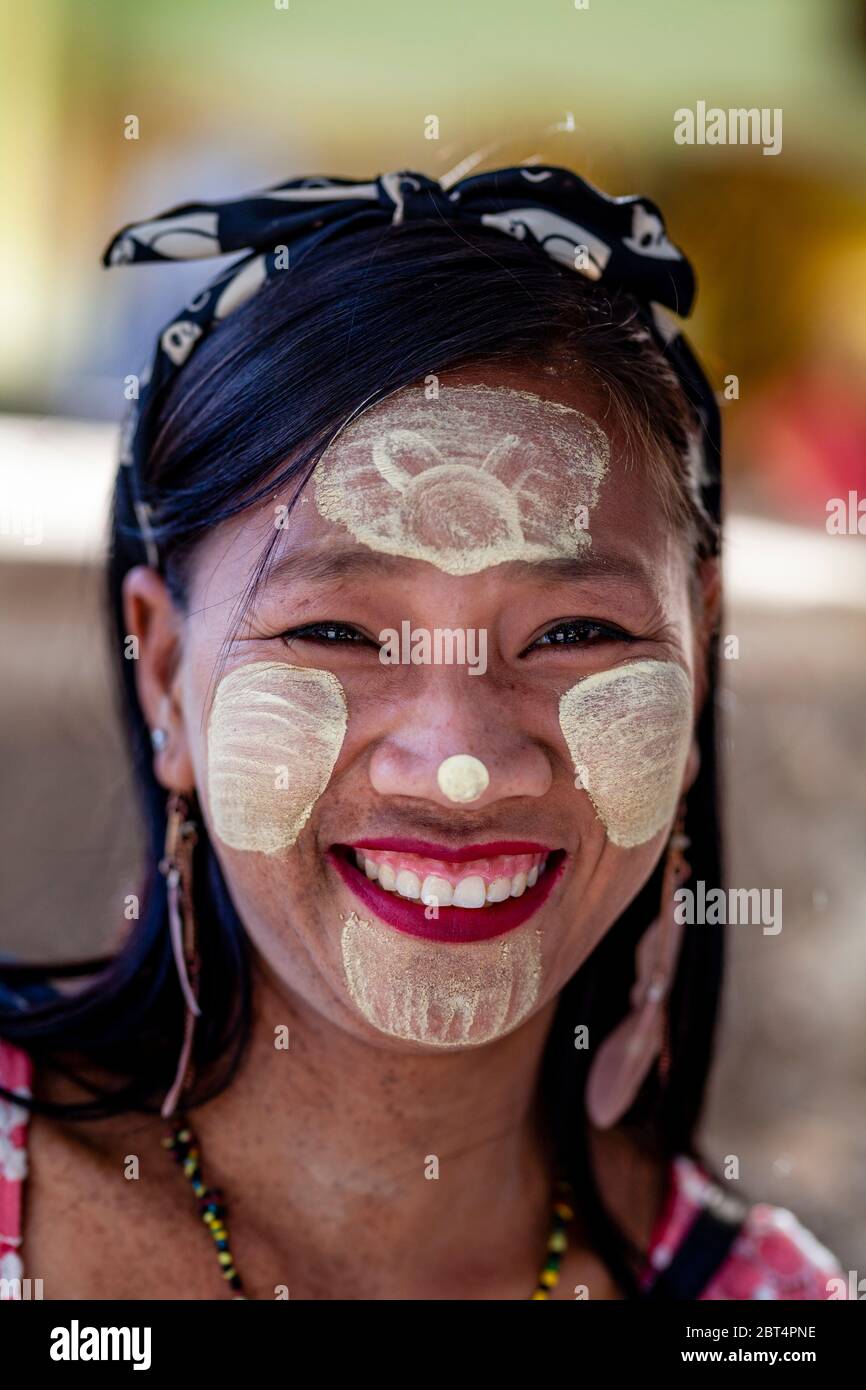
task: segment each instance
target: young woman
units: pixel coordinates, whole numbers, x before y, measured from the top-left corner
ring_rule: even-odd
[[[0,1258],[6,1278],[42,1278],[45,1298],[210,1299],[825,1298],[838,1263],[787,1211],[748,1203],[701,1160],[694,1141],[711,1056],[722,972],[722,929],[679,923],[673,894],[688,878],[721,881],[713,731],[721,495],[714,395],[667,311],[690,312],[694,277],[650,201],[608,198],[566,170],[532,166],[478,174],[448,188],[418,174],[389,174],[369,183],[304,178],[227,204],[190,204],[118,233],[106,264],[244,253],[164,330],[126,433],[117,483],[109,573],[117,661],[150,846],[138,914],[112,959],[54,972],[6,969],[1,1021]]]

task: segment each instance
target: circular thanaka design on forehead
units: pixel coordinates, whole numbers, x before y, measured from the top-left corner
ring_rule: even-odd
[[[424,387],[411,387],[374,406],[345,429],[324,452],[315,472],[315,502],[322,517],[346,527],[359,543],[384,553],[425,560],[451,575],[473,574],[508,561],[531,561],[572,556],[592,545],[588,522],[609,462],[609,442],[601,428],[581,412],[524,391],[478,385],[443,388],[436,399],[427,399]]]
[[[529,1014],[538,996],[542,974],[540,932],[529,926],[482,942],[444,943],[417,938],[351,913],[341,933],[342,958],[349,992],[358,1009],[373,1027],[390,1036],[444,1048],[484,1044],[512,1030]]]
[[[270,662],[253,662],[230,671],[219,683],[209,718],[207,780],[211,813],[216,834],[230,848],[273,854],[293,846],[330,778],[346,733],[347,707],[341,684],[331,672]]]
[[[620,847],[634,847],[651,839],[675,814],[692,734],[692,688],[688,673],[675,662],[640,660],[589,676],[560,697],[559,721],[577,773],[578,784],[586,790],[610,840]]]

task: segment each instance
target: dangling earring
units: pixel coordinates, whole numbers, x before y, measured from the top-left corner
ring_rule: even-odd
[[[654,1061],[659,1057],[663,1080],[669,1064],[667,1001],[674,978],[684,924],[676,920],[674,893],[689,877],[690,870],[683,855],[689,844],[684,832],[686,806],[682,802],[674,830],[669,841],[664,871],[659,915],[644,933],[636,949],[636,979],[630,994],[631,1011],[603,1041],[590,1069],[586,1089],[586,1110],[591,1123],[600,1130],[612,1127],[631,1106]]]
[[[189,1079],[190,1063],[196,1018],[201,1016],[197,995],[200,964],[197,948],[192,889],[192,859],[197,833],[185,798],[173,792],[168,799],[164,856],[158,867],[166,879],[170,936],[180,986],[186,1005],[182,1044],[175,1078],[163,1102],[161,1113],[164,1118],[171,1116]]]

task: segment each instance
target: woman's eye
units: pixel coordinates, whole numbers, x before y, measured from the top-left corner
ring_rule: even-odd
[[[301,640],[317,641],[323,643],[351,642],[370,645],[370,640],[355,628],[349,625],[335,622],[322,622],[288,630],[280,635],[281,640],[289,644],[294,641]]]
[[[567,620],[557,624],[542,635],[530,646],[529,651],[538,646],[594,645],[605,641],[630,642],[634,640],[630,635],[621,629],[611,625],[585,620]]]

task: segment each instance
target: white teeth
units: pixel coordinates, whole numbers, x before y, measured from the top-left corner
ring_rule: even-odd
[[[434,875],[429,875],[424,878],[421,890],[422,901],[426,904],[434,904],[440,906],[448,906],[452,904],[453,898],[453,889],[450,882]]]
[[[378,880],[381,887],[389,891],[395,891],[396,888],[397,876],[393,868],[386,863],[379,864],[379,873]]]
[[[454,891],[453,905],[465,908],[479,908],[483,906],[486,900],[486,886],[484,880],[479,876],[468,876],[460,881]]]
[[[408,870],[400,870],[396,877],[395,889],[399,895],[409,899],[419,899],[421,894],[421,884],[418,875]]]
[[[397,870],[386,862],[377,863],[360,850],[354,851],[355,862],[369,880],[376,881],[385,891],[394,892],[405,898],[444,907],[452,905],[464,908],[481,908],[487,903],[494,904],[522,896],[526,889],[534,887],[547,865],[547,857],[527,872],[522,871],[511,877],[501,876],[488,884],[480,875],[470,875],[460,880],[455,888],[448,880],[434,874],[426,875],[422,881],[418,874],[408,869]]]
[[[486,896],[488,902],[498,903],[504,901],[510,896],[511,890],[511,879],[507,877],[502,877],[497,879],[488,886]]]

